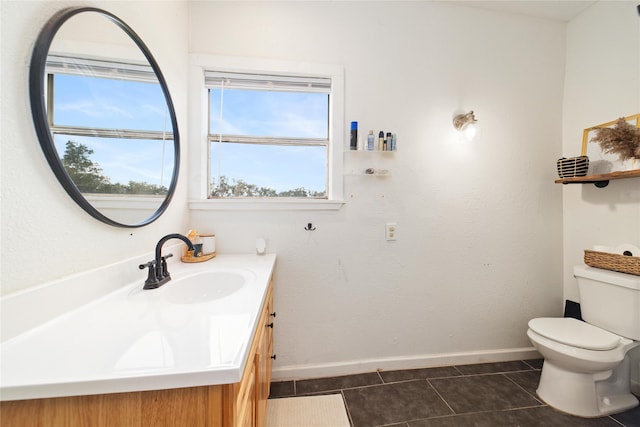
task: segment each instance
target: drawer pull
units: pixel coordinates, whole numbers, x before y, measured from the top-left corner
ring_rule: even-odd
[[[268,324],[265,326],[272,328],[274,327],[274,323],[272,322]]]
[[[276,355],[275,354],[271,356],[271,359],[276,360]]]
[[[272,313],[270,313],[270,317],[271,316],[275,318],[276,316],[276,312],[275,311]]]

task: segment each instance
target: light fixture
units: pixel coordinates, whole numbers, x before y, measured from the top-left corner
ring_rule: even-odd
[[[469,113],[456,115],[453,120],[453,124],[456,129],[464,133],[465,137],[470,141],[474,138],[477,132],[477,127],[476,123],[477,121],[472,110]]]

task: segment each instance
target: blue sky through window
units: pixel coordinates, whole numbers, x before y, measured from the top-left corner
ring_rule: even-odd
[[[210,134],[216,134],[243,135],[277,137],[310,138],[328,138],[328,95],[319,93],[282,92],[251,90],[226,89],[221,100],[221,89],[210,89]],[[221,103],[223,109],[222,120],[220,120],[220,113]]]
[[[323,93],[312,93],[225,89],[222,98],[220,89],[210,89],[210,133],[214,139],[216,134],[265,137],[328,139],[329,94]],[[262,187],[269,187],[279,192],[300,188],[325,193],[327,182],[327,146],[279,145],[264,145],[216,142],[211,144],[211,171],[212,179],[217,180],[218,176],[225,176],[231,180],[239,180]],[[222,107],[222,118],[220,113]]]
[[[271,188],[279,192],[300,188],[320,192],[326,192],[327,168],[327,148],[323,146],[289,146],[224,143],[211,143],[212,179],[217,180],[217,171],[219,166],[220,176],[243,181],[250,184]]]

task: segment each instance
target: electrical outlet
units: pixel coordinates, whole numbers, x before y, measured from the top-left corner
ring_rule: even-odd
[[[397,224],[395,223],[386,223],[385,226],[385,239],[388,241],[392,241],[396,240],[397,228]]]

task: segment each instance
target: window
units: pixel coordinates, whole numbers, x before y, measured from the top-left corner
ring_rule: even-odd
[[[331,87],[331,79],[327,78],[206,71],[205,80],[209,95],[209,129],[208,136],[210,163],[209,198],[240,197],[286,197],[327,198],[329,129],[329,111]]]
[[[147,64],[125,63],[102,59],[49,55],[47,61],[47,114],[50,127],[58,153],[67,172],[82,193],[149,196],[166,195],[172,176],[174,157],[172,128],[164,94],[152,68]]]
[[[193,159],[191,164],[201,164],[202,198],[215,202],[212,209],[231,203],[234,207],[282,204],[290,208],[307,204],[303,209],[323,208],[342,199],[342,99],[343,81],[341,68],[332,66],[319,66],[279,62],[266,64],[256,60],[222,58],[193,55],[192,78],[201,84],[199,91],[192,83],[192,94],[207,111],[200,114],[198,134],[207,133],[201,144],[200,159]],[[192,201],[191,208],[204,207],[204,204]],[[196,90],[204,95],[198,96]]]

